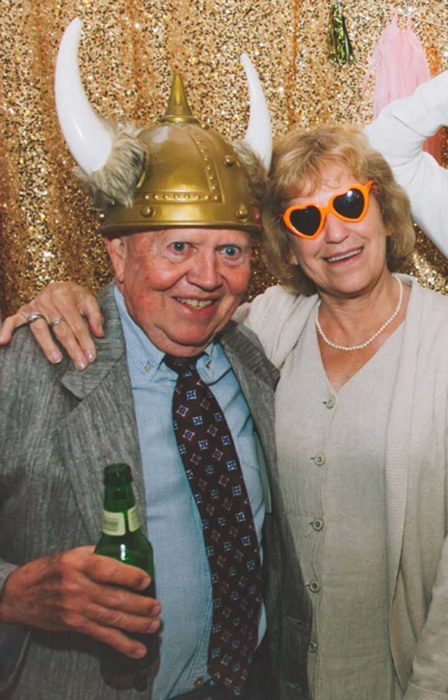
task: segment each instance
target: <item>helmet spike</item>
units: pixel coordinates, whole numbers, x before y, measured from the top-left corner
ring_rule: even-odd
[[[174,75],[172,84],[170,97],[168,103],[167,109],[165,113],[160,119],[161,122],[190,123],[200,123],[193,115],[187,99],[182,77],[177,71]]]

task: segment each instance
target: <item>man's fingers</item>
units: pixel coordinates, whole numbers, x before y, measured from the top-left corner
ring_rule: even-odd
[[[142,658],[146,655],[147,651],[146,647],[141,643],[131,638],[117,628],[107,627],[92,622],[86,626],[85,633],[99,641],[111,647],[121,653],[132,658]]]
[[[103,584],[97,584],[97,591],[91,596],[94,604],[113,611],[119,611],[133,615],[137,615],[148,619],[150,618],[155,619],[160,615],[161,609],[161,605],[159,601],[155,599],[138,592],[134,592],[124,588],[112,586],[104,587]]]
[[[89,619],[102,626],[116,628],[128,633],[136,633],[147,634],[156,632],[161,624],[158,616],[140,615],[134,615],[117,608],[109,608],[99,605],[95,605],[90,608],[87,613]],[[158,608],[160,611],[160,606],[153,606]]]
[[[98,583],[118,586],[129,589],[142,592],[146,590],[149,586],[151,581],[150,576],[142,570],[134,566],[120,562],[105,556],[96,554],[88,559],[88,574],[91,579]]]

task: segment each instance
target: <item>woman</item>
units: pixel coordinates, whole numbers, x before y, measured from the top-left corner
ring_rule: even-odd
[[[289,528],[294,537],[291,555],[300,555],[308,596],[313,606],[313,632],[308,647],[310,687],[315,700],[405,700],[448,698],[448,555],[444,546],[447,520],[446,449],[448,366],[445,357],[448,344],[448,299],[420,287],[414,279],[394,273],[413,249],[414,237],[408,201],[382,157],[370,148],[358,128],[334,126],[288,135],[277,146],[270,175],[271,197],[265,216],[268,263],[283,285],[268,290],[239,312],[240,319],[258,334],[270,359],[282,370],[276,400],[280,485]],[[47,293],[31,308],[53,319],[61,316],[61,305]],[[93,301],[84,295],[67,312],[67,292],[62,288],[64,320],[77,319],[76,307],[89,313]],[[286,669],[293,669],[300,648],[289,648]],[[54,328],[69,334],[65,323]],[[23,308],[21,318],[30,312],[30,307]]]

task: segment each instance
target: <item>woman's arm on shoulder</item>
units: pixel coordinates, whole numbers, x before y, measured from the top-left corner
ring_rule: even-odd
[[[234,316],[235,321],[243,324],[257,335],[267,356],[275,366],[280,367],[286,356],[297,341],[302,313],[309,305],[314,303],[314,297],[303,297],[289,292],[280,286],[269,287],[264,293],[257,296],[252,302],[244,304],[237,310]]]
[[[96,359],[95,345],[90,335],[91,332],[95,337],[103,337],[103,318],[95,297],[88,289],[72,282],[57,282],[49,285],[29,303],[22,305],[15,314],[5,319],[0,328],[0,345],[6,345],[10,343],[14,331],[21,326],[28,324],[35,338],[50,363],[59,363],[62,359],[62,354],[55,340],[64,348],[73,361],[77,369],[81,370]]]

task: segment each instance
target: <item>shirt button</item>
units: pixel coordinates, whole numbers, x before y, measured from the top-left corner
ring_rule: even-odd
[[[204,677],[198,677],[194,682],[194,686],[197,688],[199,688],[203,686],[205,682],[205,681]]]
[[[334,396],[330,396],[325,402],[324,400],[325,406],[326,404],[327,409],[331,409],[335,406],[336,402],[336,398]]]
[[[322,466],[325,464],[326,460],[325,456],[322,454],[318,454],[313,458],[316,465],[318,466]]]
[[[316,652],[318,647],[318,643],[316,641],[312,640],[310,640],[308,644],[308,649],[310,653],[314,653]]]
[[[318,581],[314,580],[312,581],[311,581],[309,585],[310,591],[314,593],[318,593],[321,589],[320,583]]]
[[[315,531],[321,531],[324,527],[324,522],[323,520],[319,518],[315,518],[312,522],[312,526]]]

